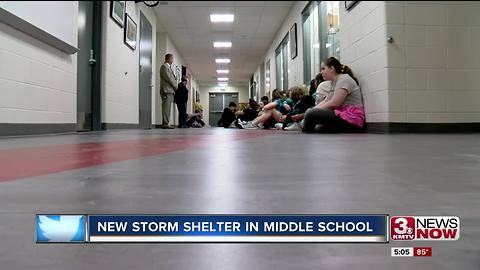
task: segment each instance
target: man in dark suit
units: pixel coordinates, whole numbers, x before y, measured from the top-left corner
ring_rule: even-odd
[[[162,101],[162,128],[174,129],[174,127],[169,125],[171,106],[174,100],[174,95],[177,85],[177,79],[174,71],[172,66],[174,58],[172,54],[165,54],[165,63],[161,66],[160,71],[160,93]]]
[[[187,128],[187,115],[186,115],[188,96],[188,90],[186,86],[188,79],[184,76],[183,76],[180,83],[179,83],[174,97],[179,113],[179,128]]]

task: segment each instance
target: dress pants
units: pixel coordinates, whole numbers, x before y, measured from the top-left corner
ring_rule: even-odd
[[[174,94],[172,93],[162,93],[161,91],[162,105],[162,126],[168,126],[169,124],[171,108],[174,98]]]
[[[186,110],[187,104],[185,101],[184,103],[180,102],[182,103],[177,103],[177,107],[179,112],[179,127],[187,127],[187,121]]]

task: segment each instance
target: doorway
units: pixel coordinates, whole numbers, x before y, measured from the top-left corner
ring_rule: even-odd
[[[229,93],[224,93],[212,92],[210,93],[209,94],[209,125],[213,127],[218,126],[218,122],[220,119],[223,112],[223,109],[228,106],[229,103],[233,101],[234,102],[238,105],[239,99],[238,93],[237,92]]]
[[[78,45],[79,51],[77,57],[77,131],[85,131],[100,130],[101,126],[100,109],[100,72],[101,30],[92,31],[95,29],[101,29],[101,15],[102,3],[93,1],[79,1],[78,26]]]
[[[152,82],[152,26],[146,17],[140,11],[140,25],[139,54],[139,127],[145,129],[152,129],[152,103],[151,99],[153,83]]]

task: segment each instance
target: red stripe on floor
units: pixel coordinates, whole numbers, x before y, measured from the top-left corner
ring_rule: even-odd
[[[0,150],[0,182],[55,173],[105,164],[161,154],[176,151],[184,150],[207,145],[211,143],[227,142],[235,140],[244,140],[268,135],[272,134],[270,132],[260,131],[250,131],[233,134],[203,135],[180,135],[176,138],[165,138],[132,140],[99,142],[85,143],[21,149],[16,149]]]

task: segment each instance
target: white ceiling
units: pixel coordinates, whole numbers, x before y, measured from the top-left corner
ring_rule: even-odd
[[[227,56],[231,58],[231,63],[222,67],[229,68],[229,85],[245,85],[261,63],[266,52],[295,1],[162,1],[154,9],[157,15],[157,32],[167,32],[172,39],[183,60],[200,84],[215,84],[219,76],[216,72],[222,65],[214,63],[216,56]],[[231,13],[235,15],[234,23],[210,23],[210,17],[211,13]],[[232,41],[232,48],[226,49],[213,48],[213,41]]]

